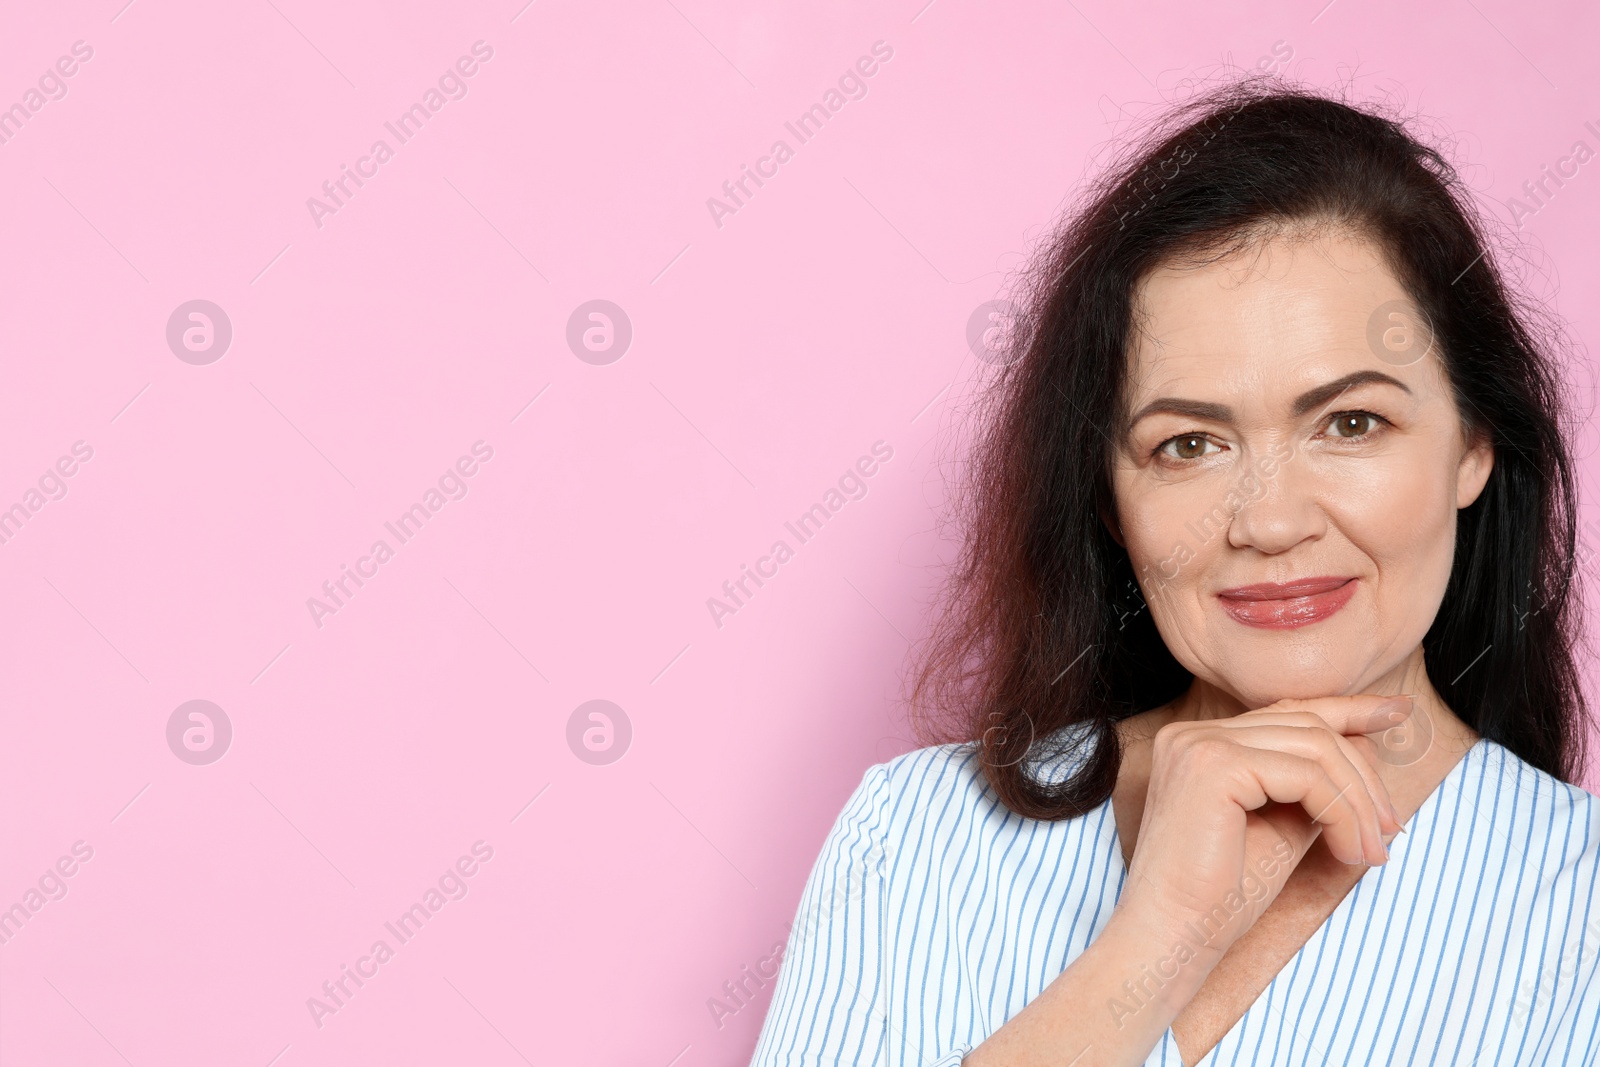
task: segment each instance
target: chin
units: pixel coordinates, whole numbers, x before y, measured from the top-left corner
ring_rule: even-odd
[[[1350,679],[1361,679],[1364,674],[1359,667],[1335,661],[1331,663],[1314,653],[1314,663],[1297,662],[1293,657],[1263,657],[1248,664],[1232,664],[1226,676],[1216,678],[1211,684],[1231,695],[1248,709],[1258,709],[1283,699],[1307,699],[1350,694],[1364,691],[1359,681],[1353,687]]]

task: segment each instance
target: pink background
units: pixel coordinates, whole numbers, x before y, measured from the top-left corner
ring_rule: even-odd
[[[94,52],[0,149],[6,268],[0,291],[0,508],[18,503],[78,440],[94,455],[2,546],[0,908],[19,902],[78,840],[94,853],[0,950],[0,1063],[146,1064],[567,1063],[697,1067],[747,1061],[771,990],[718,1022],[706,1002],[780,943],[823,835],[866,766],[914,747],[898,706],[902,671],[951,548],[935,525],[964,402],[984,367],[964,340],[969,315],[994,296],[1115,134],[1188,78],[1291,50],[1290,75],[1397,97],[1456,139],[1481,204],[1509,226],[1509,199],[1600,126],[1593,4],[1211,4],[981,4],[968,0],[809,4],[481,2],[98,0],[13,6],[0,39],[0,108],[18,101],[80,39]],[[1536,288],[1583,338],[1595,334],[1597,161],[1522,223]],[[894,450],[854,500],[718,628],[705,602],[759,557],[878,440]],[[634,335],[621,360],[593,366],[567,347],[568,316],[594,298],[623,307]],[[211,300],[232,320],[231,347],[207,366],[178,360],[164,334],[175,307]],[[198,698],[222,707],[234,733],[223,759],[191,766],[167,746],[173,709]],[[591,766],[568,747],[568,717],[594,698],[622,707],[633,731],[623,759]],[[879,40],[894,53],[808,144],[784,130]],[[384,129],[481,39],[494,53],[404,146]],[[404,546],[384,530],[480,440],[494,453]],[[494,853],[405,945],[384,930],[480,840]],[[719,228],[705,202],[782,137],[796,153]],[[396,553],[319,628],[306,604],[381,537]],[[319,227],[305,203],[382,137],[395,153]],[[396,951],[338,1011],[314,1021],[308,1000],[383,937]],[[1572,371],[1587,411],[1591,374]]]

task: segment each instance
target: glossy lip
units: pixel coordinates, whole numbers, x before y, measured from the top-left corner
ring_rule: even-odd
[[[1238,623],[1258,628],[1285,629],[1307,625],[1326,619],[1341,609],[1356,592],[1355,577],[1328,577],[1302,579],[1286,583],[1260,583],[1225,590],[1217,594],[1224,611]]]
[[[1353,580],[1353,576],[1321,576],[1301,579],[1286,583],[1259,583],[1220,591],[1217,595],[1229,599],[1253,601],[1284,599],[1317,594],[1333,590]]]

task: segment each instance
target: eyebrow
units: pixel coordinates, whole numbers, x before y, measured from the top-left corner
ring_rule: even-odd
[[[1292,404],[1292,416],[1298,417],[1335,399],[1346,391],[1361,385],[1373,383],[1385,383],[1399,388],[1408,394],[1412,391],[1401,381],[1385,373],[1370,369],[1355,372],[1302,393]],[[1142,406],[1129,421],[1130,428],[1149,415],[1164,413],[1222,422],[1232,421],[1233,410],[1226,405],[1174,397],[1159,397]]]

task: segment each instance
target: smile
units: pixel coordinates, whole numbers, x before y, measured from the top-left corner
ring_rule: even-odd
[[[1352,577],[1317,577],[1286,583],[1262,583],[1222,591],[1218,596],[1224,611],[1231,617],[1244,625],[1272,629],[1294,628],[1323,620],[1340,610],[1356,592],[1356,579]]]

